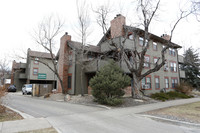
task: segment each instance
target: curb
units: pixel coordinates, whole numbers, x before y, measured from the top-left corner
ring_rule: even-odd
[[[144,117],[157,119],[166,121],[171,122],[182,124],[191,126],[200,127],[200,124],[188,122],[176,120],[165,118],[160,117],[156,116],[148,115],[140,115]]]
[[[9,108],[9,109],[14,111],[20,114],[24,119],[27,119],[36,118],[28,114],[24,113],[9,106],[5,105],[4,106],[8,108]],[[47,120],[50,125],[59,133],[62,133],[59,129],[50,124],[48,120]]]
[[[3,105],[6,107],[18,113],[25,119],[32,118],[36,118],[28,114],[22,112],[11,107],[6,105]]]

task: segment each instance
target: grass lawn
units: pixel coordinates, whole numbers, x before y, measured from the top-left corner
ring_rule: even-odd
[[[200,123],[200,102],[196,102],[194,103],[188,104],[177,106],[166,108],[161,109],[147,112],[147,114],[152,115],[163,117],[170,118],[178,120],[182,120],[184,121],[196,123]]]
[[[1,112],[0,115],[0,122],[7,121],[18,120],[23,119],[23,117],[17,113],[9,109],[4,107],[5,106],[0,105],[1,110],[3,108],[5,108],[5,112]]]
[[[35,130],[30,131],[20,132],[18,133],[57,133],[57,131],[53,128],[47,128],[43,129]]]

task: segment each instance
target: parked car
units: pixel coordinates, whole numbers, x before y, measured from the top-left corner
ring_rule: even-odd
[[[23,96],[25,93],[27,95],[28,94],[32,94],[32,84],[25,84],[22,88],[22,92]]]
[[[15,85],[10,85],[7,89],[8,92],[16,92],[16,90],[17,90]]]

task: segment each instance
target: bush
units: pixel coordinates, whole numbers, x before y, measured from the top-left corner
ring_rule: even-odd
[[[183,82],[181,83],[179,84],[181,85],[176,86],[175,90],[178,92],[183,93],[187,95],[190,95],[193,89],[193,88],[189,83]]]
[[[178,92],[174,91],[169,91],[171,92],[164,93],[160,92],[162,93],[156,93],[151,95],[151,98],[158,100],[164,101],[167,100],[172,100],[178,98],[183,98],[184,99],[193,97],[194,96],[189,96],[183,93]]]
[[[121,98],[125,93],[124,94],[123,88],[124,88],[131,84],[130,83],[131,80],[129,76],[125,75],[121,69],[113,62],[115,61],[111,61],[108,65],[104,66],[90,81],[89,83],[91,88],[92,88],[92,94],[98,103],[105,104],[114,106],[122,103],[123,102]]]
[[[169,100],[169,96],[165,93],[161,93],[163,92],[159,93],[156,93],[151,95],[151,99],[152,98],[156,100],[161,100],[162,101]]]

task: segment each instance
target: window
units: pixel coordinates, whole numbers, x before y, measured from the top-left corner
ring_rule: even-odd
[[[34,63],[35,64],[39,64],[38,59],[39,61],[39,58],[35,58]]]
[[[72,82],[71,78],[72,80],[72,75],[70,74],[68,74],[68,89],[71,89],[71,80]]]
[[[166,61],[165,60],[164,71],[168,71],[168,62]]]
[[[38,68],[33,68],[33,75],[38,75]]]
[[[179,69],[184,71],[184,67],[183,64],[177,64],[179,65]]]
[[[178,84],[178,79],[176,78],[172,78],[171,82],[172,80],[172,88],[175,88]]]
[[[131,34],[127,37],[132,40],[133,40],[133,34]]]
[[[158,58],[156,57],[154,57],[154,64],[156,64],[158,60]]]
[[[166,89],[169,88],[169,78],[167,77],[164,78],[165,82],[165,87]]]
[[[157,52],[157,43],[155,42],[153,42],[153,50],[156,50]]]
[[[139,45],[142,46],[143,46],[143,41],[145,40],[141,37],[139,37]],[[148,41],[146,39],[145,46],[146,46]]]
[[[144,60],[144,67],[149,68],[150,68],[150,57],[147,55],[145,55]]]
[[[145,89],[150,89],[151,87],[151,77],[146,77],[146,84],[147,88]]]
[[[176,49],[169,48],[169,55],[175,56],[176,55],[175,50]]]
[[[155,89],[160,89],[160,85],[159,76],[155,76]]]
[[[164,53],[167,53],[167,49],[166,49]],[[163,50],[166,46],[163,45]]]
[[[70,50],[68,54],[68,61],[69,59],[68,65],[71,66],[72,66],[73,59],[72,50]]]
[[[171,72],[176,72],[177,71],[177,67],[176,62],[170,62],[170,68]]]
[[[142,80],[141,85],[142,85],[142,89],[151,89],[151,77],[149,75],[148,77],[144,77]]]

